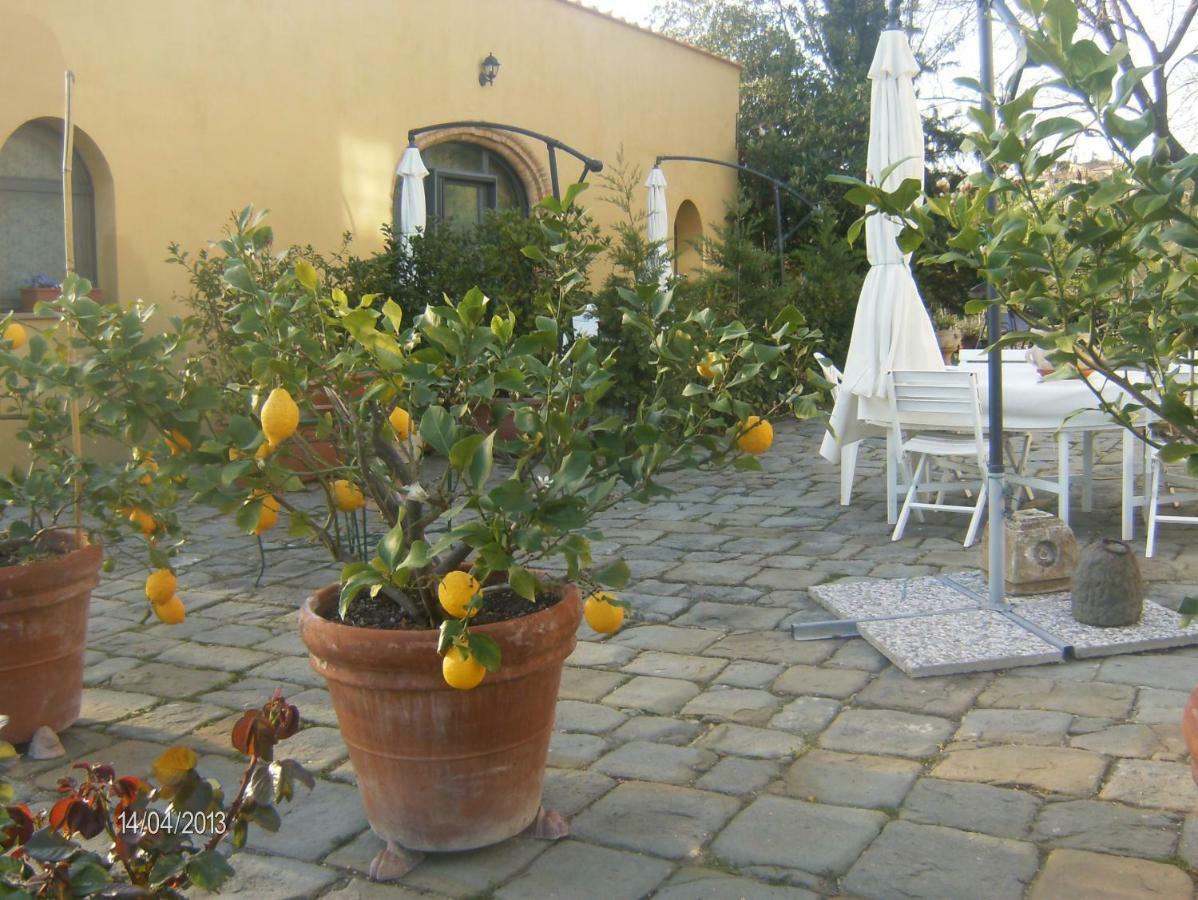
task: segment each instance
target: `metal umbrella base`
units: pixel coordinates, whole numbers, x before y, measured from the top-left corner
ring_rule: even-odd
[[[843,582],[809,588],[809,595],[838,618],[792,625],[792,635],[799,640],[860,635],[909,676],[916,677],[993,670],[1198,644],[1198,622],[1183,629],[1181,615],[1149,599],[1138,625],[1118,628],[1101,628],[1079,624],[1073,619],[1069,592],[1028,595],[997,606],[989,600],[987,583],[981,572],[971,571],[946,575],[873,581]]]

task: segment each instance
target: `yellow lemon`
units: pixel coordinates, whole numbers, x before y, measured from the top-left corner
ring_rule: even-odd
[[[347,480],[341,479],[335,481],[332,486],[334,502],[338,510],[345,512],[353,512],[365,506],[365,499],[362,491],[354,484]]]
[[[155,604],[163,604],[169,602],[175,595],[177,587],[177,579],[173,572],[167,568],[154,570],[147,578],[145,584],[145,592],[148,599]]]
[[[277,445],[288,439],[297,429],[299,422],[299,408],[286,389],[280,387],[272,390],[262,408],[260,415],[263,432],[269,444]]]
[[[149,470],[139,478],[140,485],[150,485],[153,480],[152,475],[157,473],[159,469],[158,465],[151,455],[145,454],[141,456],[139,461],[142,467]]]
[[[753,455],[761,454],[768,450],[772,444],[773,438],[773,429],[769,422],[753,415],[745,420],[742,426],[744,432],[737,438],[737,445],[743,452]]]
[[[263,500],[258,523],[254,530],[255,534],[260,535],[274,527],[277,524],[280,506],[278,500],[272,495],[267,495]]]
[[[391,425],[401,440],[405,440],[409,437],[410,431],[411,418],[408,412],[403,408],[398,406],[393,409],[388,418]]]
[[[189,438],[178,430],[173,430],[165,439],[171,455],[176,455],[180,450],[187,451],[192,449],[192,444]]]
[[[155,614],[163,623],[172,625],[182,623],[185,619],[185,608],[181,600],[177,595],[173,595],[164,603],[156,603],[152,605]]]
[[[254,458],[259,461],[265,460],[268,457],[277,449],[277,446],[265,440],[255,451]]]
[[[438,600],[447,613],[456,618],[476,615],[477,609],[467,611],[466,607],[481,590],[481,585],[478,580],[468,573],[461,571],[452,571],[443,578],[438,587]]]
[[[10,349],[17,350],[24,346],[27,342],[27,334],[25,329],[19,322],[11,322],[3,331],[3,339],[10,344]]]
[[[139,508],[134,508],[128,511],[127,519],[142,531],[143,535],[148,537],[154,534],[159,528],[159,524],[155,518],[149,513]]]
[[[709,352],[696,368],[699,375],[706,380],[714,380],[718,374],[715,367],[721,362],[720,358],[716,353]]]
[[[464,657],[462,651],[456,647],[451,647],[443,658],[442,669],[443,678],[448,685],[458,690],[469,690],[479,686],[486,674],[486,669],[473,656]]]
[[[589,626],[597,632],[607,634],[615,633],[622,624],[625,614],[624,608],[611,602],[615,598],[613,594],[606,592],[596,592],[588,597],[584,605],[584,616]]]

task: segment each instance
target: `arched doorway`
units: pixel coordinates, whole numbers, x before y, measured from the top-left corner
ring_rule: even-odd
[[[675,264],[678,275],[688,276],[701,270],[703,266],[702,250],[703,230],[702,221],[696,206],[691,200],[684,200],[679,206],[675,216],[674,231]]]
[[[428,222],[447,221],[469,224],[480,223],[489,209],[516,209],[525,212],[551,192],[549,178],[531,150],[521,141],[505,133],[477,126],[468,126],[425,134],[416,139],[429,174],[424,180]],[[393,221],[397,221],[402,180],[396,178],[393,194]]]
[[[61,166],[63,131],[62,120],[40,119],[24,123],[0,146],[0,307],[13,305],[21,290],[34,276],[43,275],[60,282],[64,274],[64,239]],[[75,270],[98,286],[115,288],[113,242],[111,179],[99,150],[86,134],[77,129],[72,167]]]

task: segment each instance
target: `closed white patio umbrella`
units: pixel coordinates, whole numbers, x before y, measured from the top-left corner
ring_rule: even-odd
[[[894,370],[944,370],[935,332],[910,271],[910,256],[901,253],[896,239],[902,227],[882,215],[873,215],[866,222],[866,247],[870,268],[860,294],[840,389],[820,452],[829,462],[838,460],[841,446],[878,432],[867,425],[867,421],[886,421],[889,414],[886,393],[887,374]],[[870,133],[867,160],[867,180],[891,191],[907,178],[924,179],[924,145],[922,127],[912,79],[919,70],[903,30],[885,30],[881,35],[869,75],[872,82]],[[881,173],[898,162],[883,182]]]
[[[398,229],[400,242],[405,246],[411,237],[424,230],[426,223],[426,206],[423,180],[429,173],[415,144],[410,144],[406,149],[397,168],[397,174],[400,178],[400,204]]]
[[[660,166],[654,166],[649,174],[646,184],[648,191],[648,206],[647,236],[649,241],[657,244],[661,260],[661,268],[659,278],[659,284],[664,287],[671,274],[668,243],[669,229],[666,199],[666,181]]]

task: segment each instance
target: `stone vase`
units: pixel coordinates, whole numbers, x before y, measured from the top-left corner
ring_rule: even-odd
[[[1125,627],[1139,623],[1143,609],[1143,586],[1135,555],[1127,543],[1110,538],[1089,545],[1083,552],[1073,579],[1072,596],[1072,613],[1075,620],[1083,624],[1100,627]]]

